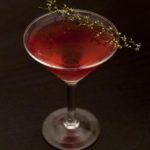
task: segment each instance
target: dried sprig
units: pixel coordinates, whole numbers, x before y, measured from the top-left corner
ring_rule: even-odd
[[[58,8],[56,4],[56,0],[47,0],[46,6],[48,7],[46,8],[49,12],[53,12],[57,10],[58,10]]]
[[[78,14],[73,10],[75,9],[68,7],[65,3],[62,7],[58,7],[56,4],[56,0],[47,0],[46,7],[47,5],[46,9],[50,12],[55,12],[59,13],[62,16],[72,21],[75,21],[79,23],[79,25],[81,25],[86,26],[92,30],[96,29],[100,29],[98,30],[96,30],[96,35],[97,37],[101,36],[104,32],[110,32],[113,38],[109,41],[108,42],[118,48],[122,48],[124,47],[134,49],[135,51],[139,51],[141,47],[141,43],[135,43],[133,39],[132,38],[128,38],[120,32],[114,32],[113,28],[110,26],[105,26],[102,21],[98,20],[97,20],[93,22],[88,16],[83,16]]]

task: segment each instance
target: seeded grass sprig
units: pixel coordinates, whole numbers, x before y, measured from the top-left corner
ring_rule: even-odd
[[[56,12],[65,18],[69,19],[69,20],[78,22],[80,24],[78,25],[86,26],[92,30],[98,29],[100,30],[96,30],[96,36],[98,37],[102,35],[103,33],[107,32],[111,34],[112,35],[112,39],[110,41],[106,41],[108,42],[115,47],[119,48],[123,48],[124,47],[134,49],[135,51],[139,51],[141,47],[141,43],[135,43],[135,42],[132,38],[128,38],[120,32],[114,32],[113,28],[110,26],[105,26],[102,21],[99,20],[93,21],[89,18],[91,17],[86,16],[82,16],[78,14],[74,11],[74,9],[69,7],[65,4],[62,6],[57,6],[56,1],[57,0],[47,0],[46,6],[48,7],[44,8],[50,12]]]

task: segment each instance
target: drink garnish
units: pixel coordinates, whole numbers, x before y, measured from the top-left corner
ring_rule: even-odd
[[[111,44],[115,47],[120,48],[120,49],[124,47],[126,48],[130,48],[136,50],[134,51],[139,51],[141,47],[141,43],[137,43],[131,38],[126,37],[126,35],[124,35],[120,32],[115,32],[111,26],[105,26],[102,21],[98,20],[95,21],[91,20],[89,16],[83,16],[78,14],[73,8],[69,7],[65,4],[62,5],[64,6],[57,6],[56,1],[57,0],[47,0],[46,4],[46,8],[45,9],[52,13],[52,12],[56,12],[65,18],[69,19],[70,21],[74,21],[79,23],[79,25],[86,26],[95,32],[97,37],[101,36],[103,33],[107,32],[111,34],[112,35],[112,39],[108,41]]]

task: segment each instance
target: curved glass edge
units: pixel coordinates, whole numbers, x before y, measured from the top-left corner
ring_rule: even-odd
[[[23,44],[28,54],[35,60],[41,64],[46,65],[44,66],[48,67],[61,70],[81,70],[95,67],[105,62],[111,58],[116,52],[117,51],[117,47],[113,49],[113,50],[110,55],[105,58],[102,60],[97,62],[90,65],[85,66],[81,67],[83,66],[80,67],[68,68],[58,66],[46,63],[43,61],[34,56],[27,47],[26,44],[25,40],[27,39],[25,38],[27,33],[31,26],[39,20],[49,15],[55,14],[55,12],[51,12],[53,13],[47,13],[38,17],[31,22],[27,27],[24,32],[23,37]],[[80,13],[84,13],[91,14],[98,17],[103,19],[105,21],[110,25],[111,25],[116,32],[118,31],[114,24],[109,20],[103,16],[98,14],[91,11],[80,9],[73,9],[77,12]]]

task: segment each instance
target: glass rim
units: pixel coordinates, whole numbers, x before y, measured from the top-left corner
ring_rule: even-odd
[[[83,66],[69,68],[67,67],[63,67],[51,64],[49,64],[41,60],[32,54],[28,48],[27,48],[25,40],[27,39],[25,38],[27,33],[31,26],[39,20],[47,16],[55,14],[57,12],[52,12],[51,14],[50,12],[45,14],[44,14],[36,18],[32,21],[29,24],[26,28],[23,35],[23,44],[25,48],[25,49],[30,56],[35,60],[41,64],[47,67],[54,68],[52,69],[68,70],[79,70],[84,69],[93,68],[105,62],[111,58],[116,52],[117,51],[117,47],[114,48],[110,55],[109,55],[105,58],[92,64]],[[94,12],[88,10],[80,9],[75,9],[74,8],[75,12],[91,14],[94,16],[96,16],[103,19],[105,21],[117,32],[118,31],[116,27],[110,20],[103,16]]]

